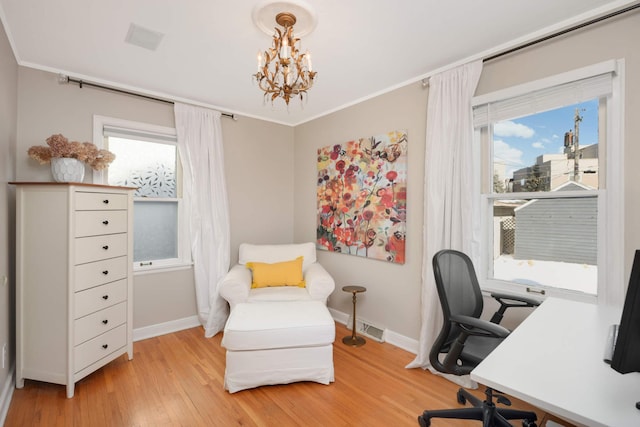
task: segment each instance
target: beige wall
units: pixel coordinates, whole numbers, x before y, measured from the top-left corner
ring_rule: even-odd
[[[14,214],[15,196],[14,189],[7,184],[15,179],[15,169],[13,161],[15,151],[18,66],[3,28],[0,24],[0,353],[3,345],[7,345],[7,359],[3,368],[0,364],[0,411],[2,410],[3,398],[2,393],[6,384],[10,381],[9,370],[15,362],[14,351],[15,310],[13,302],[15,293],[14,267],[15,263],[14,239],[15,233],[15,218]],[[8,283],[4,284],[3,279],[6,275]]]
[[[223,120],[223,130],[225,145],[225,163],[230,206],[231,236],[232,243],[231,256],[232,265],[237,262],[239,244],[244,242],[257,244],[276,243],[289,243],[293,241],[294,189],[294,145],[293,141],[294,131],[291,127],[248,118],[241,118],[237,121]]]
[[[318,255],[321,261],[335,277],[338,286],[330,300],[329,306],[346,313],[350,313],[350,297],[339,290],[343,285],[357,283],[366,286],[369,290],[359,300],[358,312],[360,317],[416,340],[419,335],[420,319],[419,308],[421,279],[424,152],[427,92],[416,83],[327,116],[296,127],[295,132],[295,241],[313,240],[315,235],[315,222],[316,150],[320,147],[396,129],[407,129],[409,138],[407,262],[402,266],[345,255],[322,252]],[[640,51],[636,43],[640,38],[640,12],[608,21],[485,64],[476,94],[482,94],[610,59],[626,58],[625,173],[625,216],[625,278],[629,273],[634,249],[640,248],[640,227],[635,219],[640,217],[640,198],[635,183],[640,181],[640,169],[633,164],[640,156],[640,144],[635,143],[640,131],[640,122],[636,118],[640,113]],[[507,326],[515,326],[527,312],[523,311],[505,319]],[[487,312],[496,306],[488,301]]]
[[[305,124],[295,127],[295,207],[294,238],[298,242],[315,240],[316,220],[317,148],[342,143],[356,138],[372,136],[396,130],[406,130],[408,134],[406,263],[401,265],[349,255],[318,251],[318,259],[336,279],[336,290],[330,298],[329,306],[344,313],[351,313],[351,295],[340,290],[344,285],[359,284],[367,287],[367,292],[358,296],[358,317],[369,321],[375,325],[417,339],[420,326],[420,296],[422,252],[423,194],[426,110],[428,91],[416,83]]]
[[[480,95],[504,88],[568,71],[612,59],[625,58],[625,80],[624,153],[625,213],[624,236],[625,270],[623,277],[628,279],[635,250],[640,248],[640,227],[637,220],[640,216],[640,200],[637,184],[640,180],[640,169],[636,164],[640,156],[640,145],[637,140],[640,133],[640,122],[637,118],[640,114],[640,50],[637,43],[640,38],[640,12],[636,11],[527,49],[486,63],[476,93]]]
[[[236,262],[238,243],[243,242],[265,243],[315,240],[316,153],[319,147],[395,130],[406,130],[409,136],[407,254],[406,264],[398,265],[346,255],[320,252],[319,259],[335,277],[338,286],[328,305],[345,313],[351,312],[350,297],[339,289],[346,284],[366,285],[369,291],[359,297],[359,317],[408,337],[418,339],[420,324],[420,292],[422,256],[424,145],[428,91],[416,83],[293,128],[242,117],[236,122],[224,118],[225,164],[231,213],[232,262]],[[0,39],[0,54],[3,58],[0,82],[0,109],[9,111],[0,118],[0,154],[15,161],[15,179],[20,180],[51,180],[49,169],[32,163],[25,154],[29,146],[42,143],[49,134],[60,132],[75,139],[90,140],[93,113],[168,126],[173,126],[172,106],[99,90],[57,84],[57,75],[16,66],[5,36]],[[640,39],[640,13],[636,13],[602,23],[485,64],[477,93],[481,94],[609,59],[626,58],[625,169],[625,277],[628,277],[633,251],[640,246],[640,227],[634,223],[640,212],[640,200],[636,189],[640,171],[633,162],[640,157],[640,147],[634,140],[640,132],[640,122],[634,118],[640,114],[640,55],[635,42]],[[136,276],[134,328],[143,327],[195,314],[192,271],[186,270],[171,273]],[[6,229],[7,209],[3,206],[4,213],[0,212],[0,226]],[[10,111],[15,108],[16,67],[18,76],[17,116]],[[13,327],[0,318],[0,340],[4,331]],[[12,175],[12,161],[3,170],[3,180]],[[9,269],[6,255],[0,258],[0,269]],[[17,154],[13,153],[12,136],[17,134]],[[8,239],[1,233],[3,248]],[[4,195],[2,203],[12,197]]]
[[[40,165],[25,154],[31,145],[46,145],[45,141],[51,134],[60,133],[72,140],[93,141],[93,115],[100,115],[165,126],[174,126],[173,108],[171,104],[151,101],[142,98],[118,94],[86,86],[82,89],[72,84],[58,84],[58,75],[24,67],[19,67],[18,142],[16,161],[17,169],[17,179],[21,181],[52,181],[51,172],[47,165]],[[91,182],[92,175],[87,167],[85,182]]]
[[[293,237],[292,227],[293,219],[293,130],[289,127],[252,119],[240,118],[237,122],[224,117],[222,121],[225,156],[225,169],[228,187],[231,223],[231,242],[232,262],[237,261],[237,249],[240,242],[290,242]],[[100,115],[164,126],[174,127],[173,105],[88,87],[81,89],[74,85],[62,85],[57,82],[57,75],[19,66],[17,134],[17,153],[15,157],[17,181],[52,181],[50,169],[28,158],[26,151],[31,145],[43,145],[47,137],[54,133],[61,133],[73,140],[92,141],[93,115]],[[176,271],[136,276],[134,282],[134,329],[192,316],[196,314],[195,296],[192,268]],[[85,180],[90,183],[92,173],[87,173]]]

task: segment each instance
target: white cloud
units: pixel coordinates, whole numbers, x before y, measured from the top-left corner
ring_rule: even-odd
[[[532,143],[532,147],[534,148],[543,149],[544,147],[544,143],[542,141],[539,141]]]
[[[502,140],[494,140],[494,163],[502,163],[508,166],[513,166],[522,165],[523,163],[522,157],[523,153],[522,151],[517,149],[510,146]]]
[[[535,134],[534,130],[528,126],[510,121],[505,121],[494,124],[494,135],[504,137],[508,137],[531,138]]]

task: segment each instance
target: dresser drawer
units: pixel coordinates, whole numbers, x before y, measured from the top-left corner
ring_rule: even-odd
[[[80,344],[101,334],[122,324],[126,323],[126,318],[127,302],[122,302],[118,304],[75,320],[74,327],[74,341],[76,345]]]
[[[126,279],[74,293],[74,299],[75,317],[76,319],[106,308],[126,300],[127,296],[127,282]]]
[[[127,263],[128,257],[123,256],[121,257],[79,265],[74,267],[74,273],[75,287],[74,291],[79,291],[106,283],[122,279],[127,277],[128,267]]]
[[[75,240],[75,264],[82,264],[95,261],[127,255],[127,248],[128,242],[126,232],[119,234],[114,234],[77,238]]]
[[[126,194],[95,193],[77,192],[75,196],[75,210],[126,210],[128,207],[128,198]]]
[[[75,211],[75,218],[76,222],[75,227],[75,237],[80,237],[96,235],[122,233],[127,232],[127,211]]]
[[[74,373],[83,369],[125,346],[127,342],[127,335],[126,324],[122,325],[79,345],[74,348]]]

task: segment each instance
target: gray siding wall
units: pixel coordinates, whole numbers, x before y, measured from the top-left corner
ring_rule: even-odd
[[[571,199],[539,199],[516,210],[515,251],[514,258],[519,259],[526,259],[556,261],[597,265],[597,197],[592,197]]]

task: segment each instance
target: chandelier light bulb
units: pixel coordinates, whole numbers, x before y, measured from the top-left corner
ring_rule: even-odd
[[[288,41],[287,35],[285,34],[282,41],[282,46],[280,52],[280,57],[284,59],[288,59],[290,55]]]
[[[259,51],[257,55],[258,71],[260,73],[264,65],[264,60],[263,55],[261,51]]]
[[[307,50],[305,54],[305,56],[307,64],[307,68],[311,73],[312,69],[311,54],[308,50]]]

